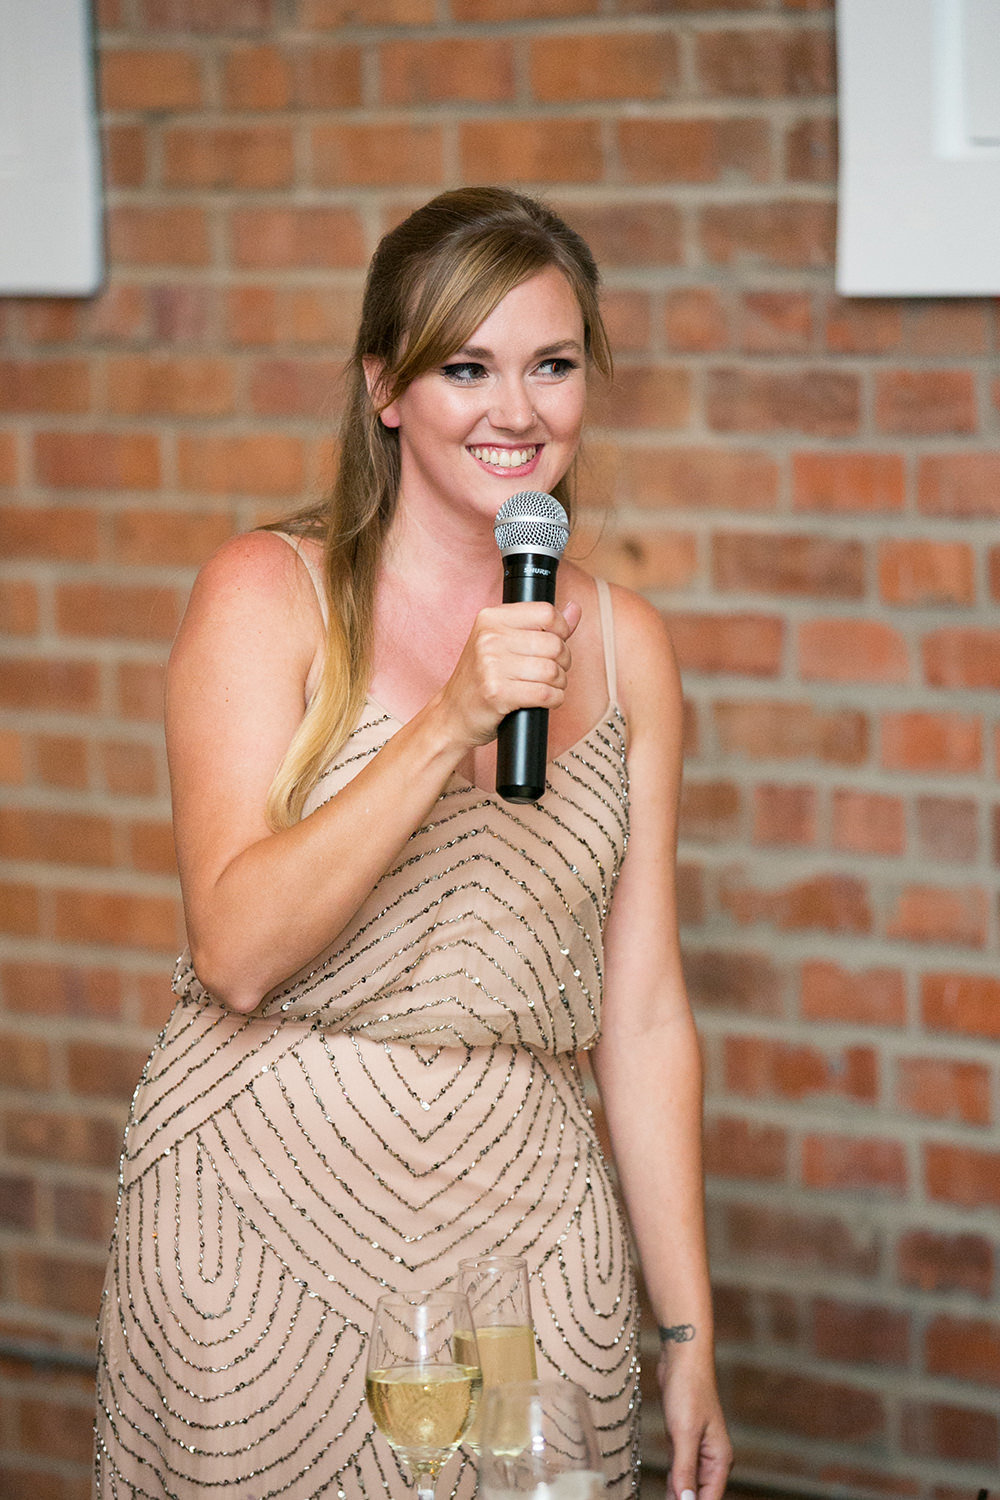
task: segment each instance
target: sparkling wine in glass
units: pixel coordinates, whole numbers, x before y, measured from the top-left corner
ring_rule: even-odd
[[[602,1458],[585,1391],[571,1382],[554,1379],[498,1385],[484,1394],[480,1433],[479,1500],[593,1500],[606,1496]]]
[[[383,1295],[376,1305],[366,1372],[366,1398],[376,1424],[414,1477],[419,1500],[433,1500],[435,1480],[441,1467],[461,1442],[476,1413],[482,1382],[478,1353],[469,1306],[463,1294],[447,1291]],[[465,1334],[459,1349],[457,1334]]]
[[[459,1288],[467,1297],[471,1310],[483,1381],[483,1389],[514,1381],[534,1380],[537,1376],[534,1330],[532,1321],[527,1264],[522,1257],[491,1255],[460,1260],[459,1265]],[[479,1443],[479,1422],[477,1414],[466,1436],[466,1444],[476,1451]]]

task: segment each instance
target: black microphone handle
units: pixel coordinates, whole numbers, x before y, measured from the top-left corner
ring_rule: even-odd
[[[532,707],[515,710],[501,720],[497,734],[496,791],[504,800],[521,803],[537,801],[545,790],[547,755],[548,709]],[[512,553],[504,557],[503,602],[555,602],[556,571],[559,559],[547,553]]]

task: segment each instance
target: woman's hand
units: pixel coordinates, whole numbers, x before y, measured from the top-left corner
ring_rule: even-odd
[[[451,676],[437,695],[439,705],[448,716],[453,738],[471,749],[492,741],[502,718],[516,709],[534,707],[555,710],[563,703],[571,660],[568,642],[581,617],[581,607],[571,600],[564,611],[544,601],[501,604],[480,611]]]
[[[661,1390],[666,1431],[671,1453],[671,1464],[668,1486],[669,1500],[721,1500],[732,1463],[732,1449],[718,1397],[712,1370],[692,1367],[683,1350],[664,1344],[657,1369]]]

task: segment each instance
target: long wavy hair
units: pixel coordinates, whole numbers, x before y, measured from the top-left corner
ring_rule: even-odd
[[[394,515],[400,479],[399,432],[384,425],[379,416],[417,377],[448,360],[514,287],[553,265],[565,274],[582,310],[586,359],[605,375],[611,374],[611,354],[598,303],[599,273],[587,243],[546,206],[514,191],[495,187],[470,187],[443,193],[405,219],[380,241],[369,268],[355,348],[346,370],[346,397],[337,474],[330,496],[272,527],[322,541],[329,614],[322,676],[305,715],[277,771],[267,798],[267,819],[275,829],[296,823],[315,781],[360,720],[372,670],[375,596],[385,539]],[[556,496],[571,513],[571,481],[568,475],[554,488]],[[369,391],[365,363],[379,371],[376,398]]]

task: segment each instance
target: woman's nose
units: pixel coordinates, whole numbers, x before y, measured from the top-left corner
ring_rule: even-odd
[[[529,393],[521,380],[503,382],[495,392],[489,414],[490,424],[499,429],[517,432],[523,432],[530,428],[535,420],[535,413]]]

